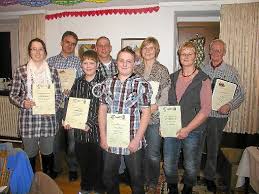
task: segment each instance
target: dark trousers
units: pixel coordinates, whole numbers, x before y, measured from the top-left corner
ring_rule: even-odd
[[[102,178],[102,169],[103,165],[102,150],[99,145],[98,143],[83,143],[75,142],[75,147],[76,155],[78,162],[80,166],[81,174],[81,181],[80,185],[82,190],[90,191],[93,190],[97,192],[102,192],[104,188],[103,189]]]
[[[205,134],[207,151],[207,155],[206,162],[204,170],[204,177],[209,180],[214,180],[216,177],[217,161],[218,151],[222,136],[223,131],[225,126],[226,126],[228,119],[229,118],[221,118],[209,117],[207,121],[207,126]]]
[[[103,179],[107,192],[107,194],[119,194],[119,169],[122,155],[115,154],[104,151],[104,166]],[[123,156],[125,161],[126,166],[128,170],[130,177],[131,186],[132,194],[144,194],[144,181],[142,164],[143,158],[143,153],[142,149],[138,151],[129,155],[125,155]]]

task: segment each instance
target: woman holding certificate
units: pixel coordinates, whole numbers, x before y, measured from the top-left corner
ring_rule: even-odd
[[[97,62],[98,60],[97,53],[92,50],[88,50],[82,54],[81,61],[81,67],[84,73],[84,75],[77,79],[73,85],[71,90],[68,104],[67,109],[64,128],[70,130],[68,129],[74,128],[75,145],[75,151],[78,162],[80,166],[81,174],[81,181],[80,185],[82,194],[89,194],[93,191],[96,193],[103,193],[102,178],[102,164],[103,166],[102,150],[99,144],[99,130],[97,117],[99,105],[99,99],[101,88],[100,89],[101,84],[100,83],[105,80],[105,77],[97,70],[98,66]]]
[[[178,194],[178,161],[181,148],[183,151],[184,160],[183,163],[185,172],[184,173],[184,187],[181,194],[192,194],[192,188],[196,183],[196,178],[199,171],[201,152],[200,148],[202,140],[202,134],[205,130],[206,120],[211,110],[211,98],[212,94],[211,87],[211,82],[208,76],[195,66],[195,61],[197,52],[196,47],[192,42],[186,42],[179,48],[178,53],[180,61],[181,69],[174,73],[170,76],[171,82],[171,87],[168,96],[169,105],[180,107],[179,112],[181,119],[177,122],[181,123],[182,128],[178,129],[171,129],[173,130],[177,130],[176,137],[164,137],[164,169],[167,183],[168,183],[169,194]]]
[[[61,87],[57,72],[54,68],[49,67],[47,62],[45,61],[47,54],[45,43],[40,38],[36,38],[31,40],[28,46],[28,54],[30,58],[28,63],[17,68],[14,77],[10,94],[11,102],[19,108],[18,130],[23,142],[25,152],[26,152],[30,160],[33,171],[35,171],[35,159],[40,149],[42,159],[43,171],[51,176],[53,161],[53,143],[56,130],[56,111],[62,102],[63,97],[62,96]]]
[[[144,170],[146,190],[147,190],[149,194],[155,194],[157,186],[160,173],[161,146],[161,137],[159,133],[159,126],[160,128],[159,119],[159,114],[158,107],[161,106],[166,105],[168,100],[168,91],[170,87],[170,78],[168,70],[165,66],[161,64],[157,61],[157,57],[160,51],[160,47],[158,41],[153,37],[147,37],[142,43],[140,49],[140,53],[143,60],[141,64],[135,66],[135,72],[139,74],[145,78],[151,85],[153,93],[151,100],[151,118],[145,134],[145,137],[147,142],[147,146],[145,149],[145,165]]]

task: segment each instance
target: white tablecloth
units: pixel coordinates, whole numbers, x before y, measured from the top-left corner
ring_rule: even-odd
[[[241,187],[245,182],[245,177],[249,177],[250,181],[250,184],[254,190],[258,193],[259,193],[259,149],[256,147],[250,146],[252,147],[247,147],[244,151],[238,167],[236,175],[238,176],[236,187]]]

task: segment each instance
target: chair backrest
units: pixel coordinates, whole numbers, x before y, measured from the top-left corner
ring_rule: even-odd
[[[5,150],[1,150],[0,153],[0,162],[1,170],[0,174],[1,172],[0,177],[0,186],[8,186],[10,174],[10,172],[7,168],[7,162],[8,152]]]
[[[49,177],[49,176],[44,173],[40,171],[39,171],[35,173],[34,180],[33,180],[31,188],[29,194],[63,194],[63,193],[58,186],[54,180]]]

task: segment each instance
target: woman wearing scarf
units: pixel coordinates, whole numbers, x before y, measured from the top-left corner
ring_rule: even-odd
[[[13,78],[12,87],[10,93],[10,101],[19,108],[18,128],[18,132],[22,139],[23,143],[24,149],[28,156],[33,170],[35,173],[35,159],[40,149],[42,157],[43,172],[44,172],[51,176],[53,161],[53,144],[56,126],[56,114],[33,114],[32,108],[36,105],[33,99],[32,90],[33,86],[47,86],[54,85],[55,97],[55,109],[56,111],[62,102],[62,96],[61,87],[57,72],[54,68],[49,67],[45,60],[47,55],[46,46],[44,42],[38,38],[31,40],[28,46],[28,54],[30,58],[28,63],[17,68]]]

